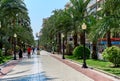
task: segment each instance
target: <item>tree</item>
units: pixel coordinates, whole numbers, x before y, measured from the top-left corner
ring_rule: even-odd
[[[120,5],[118,5],[120,2],[120,0],[114,0],[116,1],[112,0],[105,0],[105,3],[103,4],[102,15],[102,19],[100,20],[99,21],[97,25],[98,28],[97,29],[95,35],[95,37],[100,37],[98,38],[103,37],[106,35],[107,39],[107,45],[109,48],[112,44],[111,43],[111,38],[110,40],[111,35],[109,34],[111,34],[111,30],[114,29],[119,29],[120,25],[119,22],[120,24],[120,13],[119,15],[120,11],[120,7],[119,9]],[[96,36],[97,35],[99,36]]]
[[[25,28],[26,33],[26,36],[27,34],[30,38],[28,39],[24,37],[25,38],[20,41],[23,41],[24,39],[24,43],[26,39],[26,43],[27,42],[32,40],[33,43],[33,39],[32,30],[30,27],[30,19],[28,15],[27,9],[25,3],[24,4],[23,0],[1,0],[0,13],[0,17],[1,27],[4,31],[2,32],[4,32],[2,36],[3,37],[8,41],[5,42],[9,41],[12,45],[13,39],[13,34],[16,33],[17,33],[18,37],[18,38],[22,37],[22,33],[25,33],[25,32],[18,30],[21,29],[20,27],[22,27],[24,30]]]
[[[93,50],[92,57],[95,59],[97,59],[96,45],[99,38],[101,38],[105,37],[106,34],[107,41],[107,45],[108,47],[111,46],[111,41],[110,36],[111,38],[111,34],[113,31],[111,30],[117,31],[115,30],[119,30],[119,23],[120,21],[118,12],[119,14],[120,12],[120,11],[118,3],[120,3],[120,1],[118,0],[115,1],[111,0],[105,0],[105,2],[102,7],[102,10],[98,11],[95,15],[96,19],[95,22],[94,21],[94,20],[91,21],[95,23],[97,24],[93,24],[91,28],[92,28],[92,31],[90,33],[90,35],[89,35],[93,42]],[[103,19],[98,19],[101,17]]]
[[[98,59],[97,52],[97,44],[98,38],[97,40],[98,37],[93,36],[96,34],[93,32],[97,30],[97,26],[96,26],[98,19],[95,19],[97,18],[93,16],[95,15],[91,14],[89,18],[89,24],[88,22],[89,26],[89,28],[88,35],[89,33],[88,37],[91,42],[92,42],[91,47],[92,45],[92,49],[91,58],[94,59]],[[97,34],[96,36],[98,36]]]
[[[83,37],[82,36],[84,36],[82,31],[82,32],[80,27],[81,27],[81,25],[83,24],[83,22],[86,22],[87,23],[87,19],[88,19],[88,17],[87,14],[89,13],[87,12],[87,7],[89,2],[90,2],[90,0],[86,0],[85,2],[84,0],[78,0],[76,1],[76,0],[70,0],[72,6],[70,7],[70,10],[71,12],[70,12],[70,16],[71,14],[73,15],[71,16],[73,18],[73,21],[74,23],[73,23],[73,29],[75,34],[74,36],[74,41],[76,39],[76,41],[77,41],[77,38],[76,38],[78,33],[80,34],[80,42],[83,45],[83,42],[84,42],[83,39],[82,39]],[[77,42],[75,46],[77,45]],[[80,14],[78,15],[78,14]],[[73,17],[72,16],[73,16]]]
[[[62,9],[58,10],[54,10],[53,12],[54,14],[48,18],[44,20],[43,25],[42,33],[43,31],[43,33],[41,41],[42,42],[44,38],[44,43],[46,39],[47,44],[49,42],[51,42],[51,44],[54,40],[54,44],[55,43],[57,47],[57,50],[60,54],[61,50],[61,33],[64,33],[66,36],[64,37],[67,37],[67,32],[70,30],[70,26],[69,28],[70,24],[69,26],[70,22],[69,23],[70,19],[69,20],[70,17],[66,15],[65,10],[60,10]]]

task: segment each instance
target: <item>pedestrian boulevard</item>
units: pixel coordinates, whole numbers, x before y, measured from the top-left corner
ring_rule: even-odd
[[[99,79],[97,80],[95,80],[78,71],[71,67],[59,60],[52,56],[51,56],[52,54],[45,51],[41,51],[40,54],[41,55],[37,55],[36,53],[31,56],[31,58],[24,57],[23,59],[19,60],[17,64],[16,63],[15,67],[10,70],[7,74],[2,77],[0,77],[0,81],[100,81]],[[112,80],[106,80],[109,81],[116,81],[111,79]],[[100,80],[102,81],[104,80]]]

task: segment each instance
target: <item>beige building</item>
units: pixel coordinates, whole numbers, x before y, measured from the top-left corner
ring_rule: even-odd
[[[91,0],[89,4],[88,3],[88,7],[87,11],[89,11],[89,14],[96,14],[96,12],[101,10],[102,8],[102,6],[105,0]]]

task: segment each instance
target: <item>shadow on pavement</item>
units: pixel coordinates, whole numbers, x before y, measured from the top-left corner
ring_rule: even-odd
[[[45,72],[41,72],[41,73],[34,74],[21,76],[9,78],[6,78],[0,79],[0,81],[53,81],[58,78],[52,78],[45,76]]]
[[[31,70],[26,70],[22,71],[10,74],[11,75],[19,74],[22,73],[30,71]],[[11,70],[10,72],[14,71],[15,70]]]

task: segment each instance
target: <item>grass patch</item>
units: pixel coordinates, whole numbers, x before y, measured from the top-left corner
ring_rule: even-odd
[[[120,77],[120,67],[118,68],[114,68],[112,67],[112,63],[100,60],[87,59],[86,61],[87,65],[92,67],[95,68],[105,71],[111,73]],[[66,56],[66,58],[67,58],[81,64],[83,63],[83,59],[79,59],[79,60],[74,58],[73,56]]]
[[[1,60],[0,64],[6,63],[4,62],[7,62],[13,58],[12,56],[5,56],[3,57],[2,58],[2,62]]]

